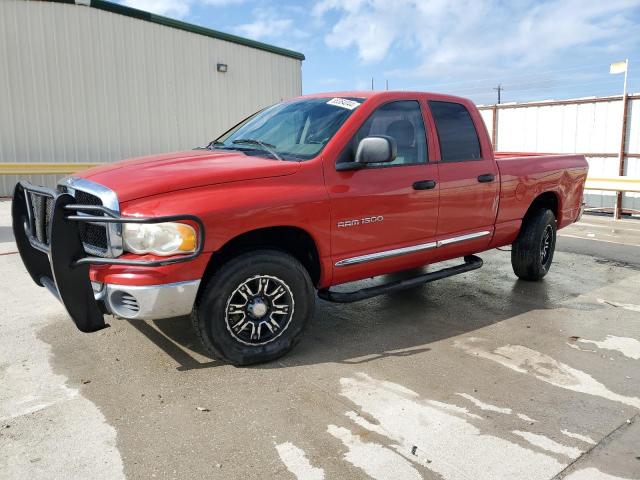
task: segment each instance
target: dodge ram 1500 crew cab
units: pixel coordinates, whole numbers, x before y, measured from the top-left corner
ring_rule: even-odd
[[[315,291],[326,301],[349,302],[479,268],[483,263],[476,253],[511,244],[512,269],[519,278],[532,281],[543,279],[552,264],[557,230],[578,220],[588,166],[582,155],[494,154],[483,120],[474,105],[464,98],[417,92],[345,92],[304,96],[268,107],[239,123],[204,147],[189,151],[144,157],[98,167],[61,181],[56,191],[22,182],[16,186],[12,207],[14,233],[23,262],[35,282],[57,295],[81,332],[96,331],[106,326],[104,315],[133,319],[157,319],[191,314],[195,330],[210,353],[236,365],[272,360],[294,347],[314,311]],[[331,290],[332,286],[461,257],[461,264],[377,286],[348,292]]]

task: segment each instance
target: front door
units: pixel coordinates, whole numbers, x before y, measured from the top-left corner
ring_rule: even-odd
[[[330,198],[332,222],[332,257],[334,265],[333,283],[340,283],[425,264],[429,250],[435,247],[434,238],[436,234],[439,190],[437,165],[429,162],[427,135],[420,102],[416,100],[402,100],[383,104],[373,111],[344,149],[337,161],[353,161],[358,142],[367,136],[386,135],[395,139],[397,146],[397,157],[392,163],[372,164],[363,169],[340,172],[335,170],[335,165],[327,164],[325,168],[327,188]]]

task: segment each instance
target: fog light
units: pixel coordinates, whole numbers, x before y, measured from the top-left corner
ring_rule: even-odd
[[[112,292],[109,299],[109,303],[113,313],[120,317],[129,318],[135,318],[139,312],[140,307],[136,298],[128,292],[117,290]]]
[[[94,294],[98,294],[102,291],[103,287],[104,286],[102,282],[91,281],[91,283]]]

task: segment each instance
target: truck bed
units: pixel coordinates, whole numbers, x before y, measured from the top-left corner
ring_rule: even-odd
[[[549,191],[556,194],[558,205],[557,213],[558,228],[562,228],[576,220],[580,210],[584,186],[588,170],[588,166],[584,155],[574,154],[556,154],[521,152],[496,152],[495,156],[501,179],[500,207],[496,224],[521,219],[534,198],[541,192]]]

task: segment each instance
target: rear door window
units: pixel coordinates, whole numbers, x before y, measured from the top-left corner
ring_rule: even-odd
[[[439,140],[442,162],[454,162],[476,160],[481,159],[481,150],[478,135],[471,117],[468,111],[464,105],[452,102],[430,101],[428,103],[435,122],[437,133]]]

